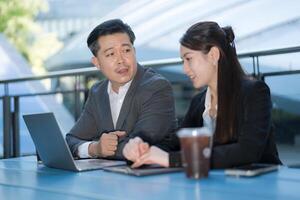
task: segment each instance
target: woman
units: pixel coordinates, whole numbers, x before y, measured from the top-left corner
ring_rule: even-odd
[[[191,80],[196,90],[205,87],[207,88],[193,98],[190,106],[181,126],[182,127],[196,127],[209,126],[214,127],[214,135],[213,150],[211,160],[211,164],[212,168],[224,168],[253,163],[271,163],[280,164],[271,124],[271,105],[270,92],[268,87],[264,82],[255,80],[246,76],[238,60],[234,44],[234,34],[231,27],[221,28],[216,22],[200,22],[190,27],[183,36],[180,41],[180,52],[183,63],[184,72]],[[160,148],[153,146],[151,148],[139,138],[134,138],[125,147],[123,151],[125,158],[134,162],[133,167],[137,167],[144,164],[159,164],[166,167],[181,166],[181,159],[179,151],[168,153]],[[179,150],[179,140],[175,136],[170,143],[159,145],[166,149]]]

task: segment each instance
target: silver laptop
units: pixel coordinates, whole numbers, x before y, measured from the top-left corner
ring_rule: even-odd
[[[76,171],[83,171],[88,170],[101,169],[107,167],[115,166],[126,165],[126,161],[120,161],[101,159],[92,159],[74,160],[71,153],[69,148],[62,134],[58,124],[55,118],[53,113],[43,113],[39,114],[23,115],[24,120],[27,127],[38,152],[43,163],[46,166],[60,169]]]

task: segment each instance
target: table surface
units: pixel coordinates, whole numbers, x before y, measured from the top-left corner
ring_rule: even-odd
[[[224,176],[224,170],[211,170],[209,178],[200,180],[191,180],[186,178],[183,172],[143,177],[136,177],[99,170],[83,172],[74,172],[48,168],[42,165],[38,165],[34,156],[0,160],[0,200],[25,199],[31,200],[40,199],[46,200],[51,199],[77,200],[80,199],[129,199],[127,200],[142,199],[207,199],[209,200],[220,199],[224,200],[229,199],[283,199],[285,200],[300,199],[300,170],[282,167],[278,171],[255,177],[250,178],[234,177]]]

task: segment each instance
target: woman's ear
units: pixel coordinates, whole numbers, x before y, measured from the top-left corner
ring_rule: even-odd
[[[214,46],[212,47],[211,48],[208,54],[209,54],[209,56],[211,63],[215,66],[219,65],[218,64],[218,63],[220,56],[220,52],[218,48]]]

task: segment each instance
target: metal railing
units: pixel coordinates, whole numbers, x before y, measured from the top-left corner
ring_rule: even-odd
[[[238,54],[239,59],[244,58],[252,58],[253,74],[255,76],[263,80],[264,80],[264,77],[269,76],[287,75],[292,74],[298,74],[300,71],[300,70],[289,70],[274,72],[262,73],[260,72],[260,68],[259,57],[269,56],[286,54],[295,53],[296,53],[300,52],[300,46],[295,46],[297,47],[292,47],[276,49],[260,51],[256,51],[243,53]]]
[[[75,103],[75,119],[79,118],[80,110],[80,93],[85,91],[85,100],[87,97],[87,84],[84,84],[84,88],[80,88],[80,77],[84,77],[97,74],[100,71],[93,67],[78,69],[53,72],[43,75],[25,77],[5,80],[0,80],[0,84],[3,84],[4,88],[4,95],[0,97],[3,101],[3,157],[6,158],[20,156],[20,134],[19,132],[20,98],[21,97],[56,94],[59,93],[63,94],[70,93],[74,93]],[[21,82],[49,79],[59,79],[63,77],[74,77],[74,90],[55,91],[34,93],[27,93],[14,95],[10,95],[9,90],[9,84]],[[300,74],[300,70],[290,70],[273,72],[261,73],[259,61],[259,57],[292,53],[300,52],[300,47],[292,47],[288,48],[276,49],[271,50],[250,52],[238,54],[239,58],[252,58],[253,71],[252,75],[262,80],[263,80],[268,76],[274,76],[294,74]],[[182,63],[181,58],[175,58],[171,59],[166,59],[142,62],[140,63],[146,67],[163,67],[167,66],[178,65]],[[13,106],[13,110],[11,110],[12,104]]]

